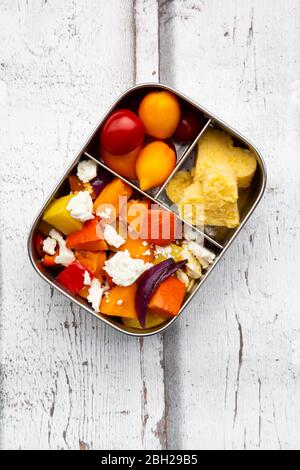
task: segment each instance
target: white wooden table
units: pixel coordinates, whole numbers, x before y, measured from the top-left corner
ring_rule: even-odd
[[[300,62],[300,2],[296,0],[182,0],[166,1],[144,0],[0,0],[1,274],[1,448],[42,449],[300,449],[300,317],[299,312],[300,250],[300,155]],[[35,274],[27,258],[26,239],[30,223],[42,202],[108,106],[121,92],[137,82],[158,80],[177,87],[248,136],[260,147],[267,163],[269,175],[268,189],[263,202],[234,245],[176,325],[164,335],[142,340],[126,337],[112,331],[53,291]]]

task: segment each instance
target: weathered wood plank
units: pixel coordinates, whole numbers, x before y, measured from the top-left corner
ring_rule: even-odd
[[[159,72],[157,46],[157,1],[152,1],[33,1],[1,0],[0,62],[1,218],[1,448],[200,448],[298,448],[300,348],[298,251],[299,239],[299,164],[296,157],[299,144],[299,37],[299,6],[296,0],[241,1],[159,1],[161,81],[177,86],[239,129],[258,143],[266,157],[269,169],[269,186],[266,198],[253,219],[186,313],[166,336],[166,349],[160,337],[142,341],[123,337],[100,324],[53,292],[32,271],[26,257],[26,232],[39,205],[106,108],[119,93],[137,81],[156,80]],[[167,417],[164,396],[164,369],[166,374]]]
[[[37,449],[160,448],[163,444],[158,424],[164,414],[163,372],[160,364],[161,342],[158,338],[147,345],[112,331],[48,288],[30,267],[26,252],[26,235],[35,213],[57,179],[107,107],[119,93],[133,84],[136,78],[135,45],[140,36],[135,34],[135,3],[130,1],[63,1],[56,0],[23,2],[2,0],[0,44],[1,52],[0,85],[0,102],[2,155],[1,160],[1,339],[2,347],[1,370],[1,448]],[[157,59],[152,67],[148,52],[138,65],[138,74],[157,68]],[[140,16],[139,23],[141,29],[144,20]]]
[[[163,335],[143,339],[139,338],[140,350],[140,362],[142,382],[142,444],[145,449],[166,449],[167,443],[165,408],[165,385],[164,380],[165,376],[164,365],[164,346]],[[151,81],[156,82],[159,80],[159,55],[158,4],[157,0],[135,0],[135,48],[136,52],[135,61],[135,79],[136,83],[143,83]]]
[[[216,0],[186,1],[176,0],[160,4],[161,80],[175,86],[193,97],[256,142],[266,158],[269,172],[269,185],[265,199],[253,218],[220,265],[175,327],[166,336],[165,354],[166,358],[169,448],[236,449],[280,449],[299,448],[300,403],[296,398],[300,383],[299,346],[300,324],[299,311],[299,198],[299,159],[296,150],[300,144],[299,121],[299,2],[274,0],[241,2],[236,0],[221,2]]]

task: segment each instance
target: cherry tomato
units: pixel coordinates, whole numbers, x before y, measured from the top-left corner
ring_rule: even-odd
[[[139,154],[136,163],[136,171],[140,186],[140,188],[144,191],[154,188],[163,184],[167,179],[175,168],[176,166],[176,154],[170,146],[163,141],[157,140],[145,146]]]
[[[147,94],[141,102],[139,109],[139,116],[144,124],[148,135],[163,140],[171,137],[176,129],[180,120],[181,112],[179,100],[174,94],[168,91],[155,91]]]
[[[188,142],[194,140],[200,132],[204,124],[204,120],[201,115],[192,109],[188,108],[189,109],[183,109],[180,121],[176,130],[173,136],[179,141],[184,142]]]
[[[147,240],[152,243],[156,245],[163,246],[167,246],[175,240],[178,233],[179,226],[177,224],[177,220],[174,214],[167,211],[156,209],[151,209],[147,211],[142,222],[141,233],[141,238]]]
[[[126,154],[122,155],[115,155],[107,151],[104,147],[100,148],[100,156],[106,165],[114,171],[120,175],[126,178],[135,180],[137,178],[136,171],[136,162],[139,154],[143,147],[140,145],[132,151]]]
[[[100,133],[100,140],[101,146],[105,148],[110,153],[114,155],[123,155],[132,151],[141,145],[145,135],[145,128],[140,118],[131,111],[127,109],[122,109],[112,113],[105,122]]]

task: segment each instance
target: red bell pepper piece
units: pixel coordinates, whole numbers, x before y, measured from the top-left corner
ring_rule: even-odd
[[[57,280],[61,282],[68,290],[75,294],[78,294],[84,286],[84,274],[86,270],[89,274],[91,279],[93,278],[93,274],[83,266],[77,261],[74,261],[68,266],[57,276]]]
[[[41,257],[43,256],[43,241],[44,239],[41,233],[39,232],[38,232],[35,238],[35,243],[34,241],[36,251],[38,256]]]

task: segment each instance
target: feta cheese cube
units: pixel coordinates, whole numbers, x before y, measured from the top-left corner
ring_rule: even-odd
[[[84,183],[86,183],[90,181],[96,177],[97,175],[97,163],[91,160],[83,160],[78,164],[77,169],[77,175],[80,180]]]

